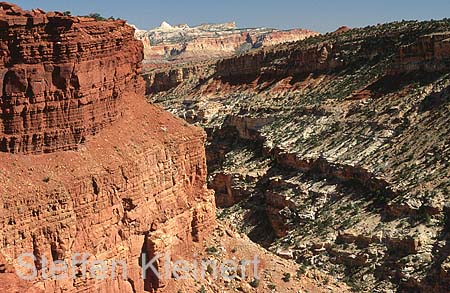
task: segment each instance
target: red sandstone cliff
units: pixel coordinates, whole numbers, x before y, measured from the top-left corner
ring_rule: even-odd
[[[218,87],[223,91],[229,91],[232,86],[239,85],[241,91],[244,83],[249,82],[250,87],[255,84],[266,79],[282,79],[294,75],[306,74],[310,72],[318,72],[336,69],[344,66],[344,61],[340,58],[339,51],[343,49],[331,43],[320,43],[314,46],[307,48],[297,48],[295,42],[281,47],[261,48],[245,54],[210,62],[198,63],[189,65],[168,67],[156,69],[147,72],[143,75],[146,82],[146,90],[147,94],[152,94],[173,89],[180,85],[185,88],[187,84],[197,86],[190,81],[203,81],[200,88],[203,90],[202,94],[208,94],[216,91]]]
[[[171,284],[149,278],[142,281],[138,257],[144,252],[151,256],[159,252],[171,252],[173,259],[192,256],[196,243],[201,242],[214,225],[215,208],[212,194],[205,187],[206,170],[204,148],[204,135],[202,131],[186,124],[155,106],[146,103],[143,98],[143,83],[138,76],[142,54],[142,43],[133,39],[134,30],[122,21],[96,22],[92,20],[68,17],[58,13],[45,13],[39,10],[23,11],[16,6],[0,2],[1,49],[0,67],[2,95],[0,101],[0,223],[0,290],[36,291],[55,292],[143,292],[165,287],[170,289]],[[70,256],[77,252],[89,252],[93,259],[128,261],[128,278],[102,281],[80,278],[58,281],[37,279],[33,282],[19,282],[13,273],[17,266],[16,258],[22,253],[32,253],[37,256],[45,256],[50,260],[65,260],[71,263]],[[43,264],[36,260],[35,267],[39,270]]]
[[[428,34],[417,39],[414,43],[400,47],[398,59],[394,72],[408,72],[420,70],[424,70],[429,72],[449,70],[450,66],[449,64],[450,46],[450,32],[444,32],[440,33]]]
[[[121,21],[104,22],[100,25],[93,21],[68,17],[58,13],[44,13],[38,10],[30,12],[21,11],[17,7],[3,4],[0,13],[2,32],[0,39],[1,54],[0,59],[0,86],[2,93],[0,104],[2,119],[0,126],[0,150],[4,152],[19,153],[39,153],[60,150],[74,149],[90,135],[95,134],[121,116],[120,99],[124,93],[133,93],[141,91],[141,83],[136,79],[139,72],[142,47],[140,43],[133,40],[133,29]]]

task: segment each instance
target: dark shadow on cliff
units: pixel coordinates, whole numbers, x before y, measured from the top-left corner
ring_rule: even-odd
[[[407,86],[414,84],[418,84],[422,87],[430,84],[434,82],[440,78],[441,74],[436,73],[414,72],[410,72],[412,73],[390,75],[386,75],[382,77],[374,83],[367,87],[366,89],[371,91],[375,93],[375,96],[381,96],[397,92],[401,90]]]

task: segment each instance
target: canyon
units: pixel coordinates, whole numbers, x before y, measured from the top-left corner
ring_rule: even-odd
[[[247,292],[270,291],[293,292],[299,290],[322,292],[339,290],[345,292],[347,287],[319,270],[300,270],[295,262],[276,256],[252,242],[246,235],[216,220],[216,207],[213,190],[207,188],[207,171],[205,147],[206,133],[145,100],[145,83],[141,76],[144,45],[134,38],[134,29],[122,20],[97,21],[86,17],[72,17],[60,12],[45,12],[39,9],[28,11],[10,3],[0,2],[1,49],[0,64],[0,194],[0,292],[177,292]],[[179,280],[170,275],[168,279],[160,279],[153,273],[142,274],[142,254],[149,258],[168,253],[171,263],[185,259],[238,260],[249,259],[256,255],[260,258],[261,277],[257,279],[234,272],[239,278],[214,280],[211,274],[199,282],[193,278]],[[123,271],[115,278],[99,279],[93,275],[85,276],[72,255],[87,253],[91,264],[101,259],[109,265],[122,259],[127,265],[126,277]],[[74,278],[46,279],[44,258],[56,264],[63,262],[76,269]],[[31,253],[35,257],[26,268],[17,261],[23,253]],[[24,275],[36,270],[38,276],[28,281],[18,278],[17,271]],[[158,262],[157,271],[161,273],[163,264]]]
[[[450,288],[450,132],[450,20],[404,21],[352,29],[345,27],[323,35],[308,30],[238,29],[234,23],[172,26],[166,23],[151,31],[137,31],[123,20],[98,20],[36,9],[28,11],[10,3],[0,2],[0,222],[0,292],[327,292],[448,292]],[[228,276],[216,277],[213,268],[208,267],[204,278],[197,280],[195,268],[189,267],[187,278],[178,279],[173,273],[162,279],[156,275],[167,271],[164,261],[156,261],[156,272],[142,271],[144,254],[147,259],[167,254],[169,266],[181,261],[240,262],[259,257],[259,274],[244,274],[242,267],[228,270]],[[87,276],[73,255],[87,252],[89,264],[105,261],[110,276],[114,262],[123,260],[127,267],[114,278],[99,279],[91,271]],[[46,259],[54,264],[63,262],[74,269],[74,278],[48,279]],[[25,252],[33,254],[28,267],[18,261]],[[31,281],[19,277],[36,270],[37,274]]]
[[[450,40],[450,23],[448,19],[421,22],[403,21],[352,29],[343,27],[334,32],[276,46],[259,48],[236,56],[187,64],[177,64],[143,73],[148,99],[190,123],[204,128],[207,134],[206,152],[208,171],[208,186],[215,190],[219,218],[278,256],[295,261],[304,269],[318,269],[346,283],[356,292],[447,292],[450,288],[449,204],[450,150],[449,134]]]

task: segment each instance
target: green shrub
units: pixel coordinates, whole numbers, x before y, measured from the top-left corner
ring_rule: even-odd
[[[283,276],[282,280],[285,282],[289,282],[291,277],[291,274],[287,272],[285,272],[284,274],[283,272]]]
[[[307,266],[303,265],[301,266],[297,269],[296,274],[297,278],[299,278],[304,274],[306,273],[306,267]]]
[[[253,288],[257,288],[258,287],[260,283],[259,279],[257,279],[255,278],[254,280],[249,283]]]
[[[106,18],[102,16],[98,13],[91,13],[86,16],[81,16],[83,17],[87,17],[92,18],[98,21],[103,21],[107,20]]]
[[[206,250],[207,253],[210,254],[215,254],[219,251],[218,250],[215,246],[210,246],[212,247],[208,247]]]

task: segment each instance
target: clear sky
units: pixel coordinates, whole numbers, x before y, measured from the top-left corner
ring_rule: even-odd
[[[118,0],[75,0],[71,1],[61,0],[9,0],[25,9],[29,9],[38,7],[48,11],[71,11],[73,15],[85,15],[93,12],[97,12],[106,17],[112,16],[122,18],[142,29],[147,29],[157,26],[164,20],[171,24],[186,23],[190,25],[235,21],[239,27],[269,27],[286,29],[291,28],[307,28],[322,32],[332,31],[343,25],[357,27],[403,19],[416,19],[420,20],[450,17],[450,0],[317,0],[313,1],[291,0],[270,1],[266,0],[223,0],[219,1],[207,0]]]

